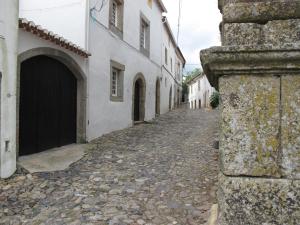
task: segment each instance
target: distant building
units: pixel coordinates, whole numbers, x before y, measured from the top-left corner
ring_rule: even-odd
[[[215,90],[210,84],[206,76],[206,75],[201,73],[192,79],[186,84],[188,84],[189,100],[189,106],[191,109],[208,108],[210,107],[210,97]]]

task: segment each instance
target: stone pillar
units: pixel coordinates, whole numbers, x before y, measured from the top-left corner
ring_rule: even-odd
[[[0,80],[0,178],[6,178],[12,175],[16,169],[16,92],[17,70],[18,23],[18,0],[1,0],[0,3],[0,71],[1,75]]]
[[[222,47],[215,47],[201,51],[201,59],[203,67],[212,85],[220,91],[222,100],[220,124],[220,161],[221,169],[219,180],[218,202],[219,206],[219,225],[295,225],[300,224],[300,0],[294,0],[219,0],[219,7],[223,15],[223,21],[221,25]]]

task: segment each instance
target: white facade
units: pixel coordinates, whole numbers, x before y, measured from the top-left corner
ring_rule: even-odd
[[[35,56],[44,55],[60,61],[73,71],[77,69],[74,74],[77,80],[77,142],[90,141],[107,133],[132,126],[135,121],[153,119],[158,114],[165,113],[177,106],[180,102],[181,96],[182,71],[185,63],[184,57],[178,47],[167,22],[162,16],[165,9],[160,0],[125,0],[116,0],[117,4],[122,4],[122,11],[117,11],[118,16],[122,15],[122,22],[119,17],[117,22],[122,24],[122,34],[116,32],[111,26],[111,0],[98,1],[94,0],[69,0],[64,2],[56,0],[20,0],[20,17],[30,20],[86,49],[91,55],[82,54],[41,36],[33,30],[19,29],[19,38],[17,34],[17,12],[16,1],[6,0],[4,6],[0,5],[0,39],[1,49],[7,48],[2,44],[9,44],[10,52],[7,53],[7,62],[1,58],[0,63],[3,78],[7,78],[5,68],[5,63],[9,63],[11,69],[10,76],[5,85],[1,85],[1,150],[0,167],[1,177],[8,177],[15,171],[19,140],[19,107],[17,103],[20,99],[19,86],[22,62]],[[118,93],[122,91],[122,96],[112,96],[112,89],[112,72],[115,65],[120,69],[118,76],[122,76],[122,80],[118,81]],[[139,119],[136,120],[136,87],[139,88]],[[9,16],[1,12],[9,12],[13,18],[6,22],[1,15]],[[5,38],[7,33],[10,41],[6,43]],[[169,52],[166,59],[165,48]],[[17,65],[17,55],[20,59]],[[11,14],[14,9],[15,15]]]
[[[84,0],[20,0],[20,7],[19,18],[25,18],[35,23],[40,25],[45,28],[65,38],[82,47],[86,48],[86,33],[87,13],[86,15],[88,4],[87,6],[88,1]]]
[[[148,0],[139,1],[131,0],[124,1],[123,22],[123,37],[121,38],[110,30],[110,0],[99,1],[95,0],[86,1],[72,0],[62,3],[58,1],[21,0],[20,16],[48,28],[83,47],[87,47],[92,55],[89,59],[88,84],[88,95],[87,118],[88,124],[86,133],[88,141],[115,130],[132,126],[132,111],[133,79],[139,73],[143,74],[146,81],[145,112],[145,120],[150,120],[155,117],[155,100],[156,80],[160,79],[160,113],[165,113],[178,104],[181,94],[182,71],[184,63],[183,57],[179,57],[177,47],[173,36],[162,21],[162,8],[159,0],[153,0],[150,6]],[[110,101],[110,60],[115,61],[125,66],[124,77],[124,94],[122,103]],[[140,17],[141,13],[150,23],[150,53],[149,57],[142,54],[139,47],[140,35]],[[165,65],[164,61],[165,47],[169,49],[169,64]],[[180,68],[176,69],[176,62],[180,62]],[[172,86],[172,90],[170,102],[170,90]],[[171,57],[173,62],[171,67]],[[171,101],[171,107],[168,106]]]
[[[5,178],[9,177],[16,169],[16,88],[17,66],[17,52],[18,30],[18,0],[1,0],[0,3],[0,104],[0,173],[0,177]]]
[[[170,109],[177,107],[182,97],[182,75],[184,64],[184,60],[181,55],[180,50],[177,49],[177,45],[169,24],[166,18],[164,19],[163,38],[163,44],[162,48],[163,52],[162,65],[163,82],[164,90],[163,96],[171,96],[172,101],[168,102],[170,98],[165,98],[164,101],[162,111],[166,112]]]
[[[210,84],[206,76],[207,75],[201,74],[194,78],[190,81],[188,82],[189,98],[189,105],[191,109],[208,108],[210,108],[210,97],[213,93],[215,90]]]

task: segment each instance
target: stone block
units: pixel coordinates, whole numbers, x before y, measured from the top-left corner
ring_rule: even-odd
[[[292,19],[290,20],[280,20],[270,21],[266,24],[248,23],[228,23],[224,24],[223,33],[223,45],[258,45],[268,44],[276,46],[279,46],[285,43],[293,43],[300,42],[300,19]]]
[[[223,3],[221,3],[221,10],[223,14],[223,21],[226,23],[258,23],[262,24],[268,22],[268,21],[279,20],[295,19],[300,18],[300,0],[282,0],[278,1],[270,0],[223,0]]]
[[[295,179],[300,179],[300,75],[288,75],[282,77],[282,132],[281,130],[282,135],[281,139],[282,143],[282,171],[284,176]]]
[[[239,177],[227,177],[220,174],[219,179],[220,184],[218,193],[219,207],[219,225],[295,225],[299,224],[300,218],[300,180],[276,179],[253,178]]]
[[[280,177],[280,166],[278,163],[280,160],[279,141],[280,129],[280,78],[275,76],[251,75],[238,75],[234,76],[224,76],[219,79],[220,87],[220,91],[222,98],[221,127],[220,140],[220,149],[221,169],[225,175],[237,176],[241,175],[258,177],[263,176]]]

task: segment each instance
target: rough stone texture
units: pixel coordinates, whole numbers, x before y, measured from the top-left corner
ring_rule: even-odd
[[[282,132],[281,130],[282,136],[281,138],[282,142],[282,155],[283,153],[282,162],[283,174],[289,178],[300,179],[300,76],[294,75],[295,76],[287,75],[282,77]]]
[[[300,19],[294,19],[292,20],[278,20],[270,21],[266,24],[248,23],[228,23],[224,24],[223,31],[223,36],[222,40],[224,45],[257,45],[255,44],[264,45],[262,44],[280,45],[284,43],[291,43],[300,42]]]
[[[279,46],[267,45],[258,45],[230,46],[214,47],[207,49],[201,51],[200,56],[203,67],[211,84],[218,89],[219,85],[219,77],[226,75],[243,75],[247,74],[248,76],[257,75],[272,75],[281,76],[284,74],[294,74],[299,75],[300,61],[300,42],[295,43],[286,43]]]
[[[283,179],[265,179],[237,177],[228,177],[220,174],[219,179],[220,185],[218,194],[219,204],[220,204],[219,225],[298,225],[300,220],[300,180],[295,181]]]
[[[191,110],[181,109],[162,116],[148,124],[143,124],[107,135],[87,145],[87,155],[68,169],[58,172],[28,174],[20,172],[10,179],[0,181],[0,225],[17,225],[21,224],[30,225],[40,224],[47,225],[77,224],[120,225],[198,225],[206,223],[211,206],[216,201],[215,196],[218,171],[218,152],[212,146],[218,135],[217,129],[218,111]]]
[[[201,51],[201,59],[204,70],[213,86],[220,89],[223,106],[221,118],[221,135],[220,147],[222,172],[219,178],[219,225],[298,225],[300,220],[300,75],[300,0],[219,0],[219,7],[223,15],[223,20],[221,25],[222,41],[222,47],[216,47]]]
[[[220,149],[222,169],[223,173],[234,176],[242,175],[253,176],[269,176],[276,177],[280,176],[280,172],[278,163],[279,159],[279,140],[278,140],[280,124],[280,78],[273,76],[252,76],[226,76],[220,78],[220,93],[222,97],[223,107],[222,105],[221,126]]]
[[[264,0],[236,1],[228,0],[230,1],[223,0],[223,5],[221,8],[223,15],[223,23],[247,23],[252,22],[259,23],[263,23],[274,20],[278,20],[293,19],[300,18],[300,0],[286,0],[284,1],[280,0],[276,1],[272,0]]]

